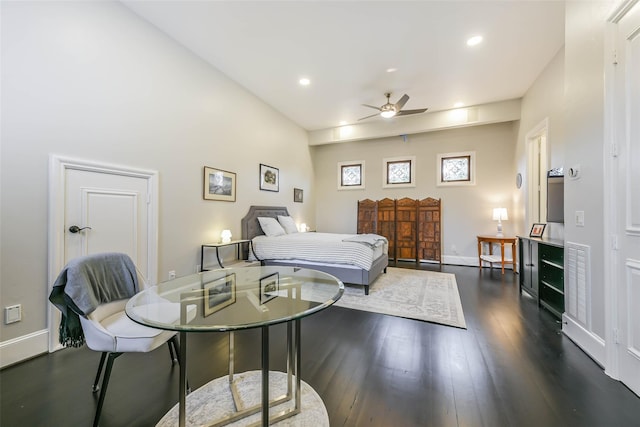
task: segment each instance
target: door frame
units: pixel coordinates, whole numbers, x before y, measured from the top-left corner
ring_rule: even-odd
[[[527,193],[526,226],[527,231],[534,222],[546,222],[546,188],[541,183],[538,191],[534,187],[533,177],[535,169],[538,169],[539,181],[543,183],[543,177],[546,177],[549,162],[548,155],[548,129],[549,119],[545,118],[528,132],[525,137],[527,158]],[[541,206],[543,200],[539,200],[537,204],[540,218],[533,218],[532,211],[535,204],[533,196],[539,192],[544,200],[545,206]],[[539,139],[543,140],[539,149],[534,147],[534,142]],[[536,157],[538,157],[543,164],[536,164]]]
[[[49,197],[48,220],[48,284],[47,295],[49,294],[53,283],[64,266],[65,240],[65,202],[66,174],[67,170],[76,170],[140,178],[147,180],[148,205],[147,228],[147,263],[148,279],[150,284],[157,284],[158,258],[158,210],[159,203],[158,172],[125,166],[101,163],[51,154],[49,158]],[[59,315],[51,304],[47,304],[48,309],[49,351],[52,352],[61,348],[58,339],[58,327]]]
[[[620,111],[617,91],[616,70],[616,51],[618,47],[618,23],[638,2],[638,0],[624,0],[614,9],[606,21],[605,34],[605,50],[604,71],[605,83],[604,106],[604,137],[608,144],[605,143],[603,149],[605,157],[604,168],[604,205],[609,207],[603,211],[604,217],[603,237],[605,242],[610,242],[604,252],[605,340],[605,372],[614,379],[624,382],[624,378],[620,379],[620,349],[618,345],[620,292],[618,287],[625,286],[625,280],[621,277],[620,268],[626,261],[618,249],[619,230],[624,227],[618,220],[620,214],[618,205],[620,189],[618,185],[619,164],[618,147],[624,142],[620,140],[620,136],[625,134],[619,119]]]

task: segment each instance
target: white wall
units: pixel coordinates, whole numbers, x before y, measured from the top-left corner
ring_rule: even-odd
[[[587,2],[566,2],[565,81],[566,105],[566,138],[565,149],[567,166],[581,164],[581,179],[565,181],[565,241],[590,246],[592,262],[590,266],[591,290],[589,310],[591,314],[591,325],[579,335],[570,330],[570,336],[599,362],[605,364],[604,340],[607,327],[605,317],[604,251],[607,239],[604,235],[604,164],[609,152],[604,133],[604,84],[605,58],[611,58],[612,53],[605,51],[605,22],[617,1],[591,1]],[[584,210],[585,227],[576,227],[573,213]]]
[[[47,218],[48,158],[51,154],[160,171],[159,278],[165,279],[170,269],[181,275],[192,273],[199,262],[200,243],[219,239],[220,230],[230,227],[235,238],[240,236],[240,219],[252,204],[287,205],[295,217],[313,224],[315,217],[313,174],[306,132],[116,2],[2,2],[2,97],[0,298],[3,305],[23,304],[23,322],[0,326],[0,345],[46,329],[49,279],[47,275]],[[202,177],[204,165],[237,172],[237,203],[203,201],[202,197]],[[259,162],[280,168],[281,185],[279,193],[258,191]],[[293,203],[293,186],[305,190],[305,203]]]
[[[406,143],[399,137],[316,146],[312,150],[315,172],[317,216],[317,231],[336,232],[357,232],[357,201],[368,198],[374,200],[388,197],[394,199],[406,197],[421,199],[429,197],[442,198],[442,231],[444,262],[477,265],[477,246],[476,235],[484,233],[496,234],[496,223],[491,219],[493,207],[507,207],[509,211],[513,211],[512,194],[515,184],[515,172],[514,161],[516,135],[513,122],[503,123],[409,135]],[[438,153],[476,151],[476,186],[441,187],[436,185]],[[383,157],[416,156],[416,188],[382,189],[383,175]],[[365,160],[366,188],[362,190],[337,190],[337,162]],[[513,224],[506,220],[503,224],[505,234],[510,235],[514,233]]]
[[[522,187],[514,193],[514,203],[516,207],[514,218],[517,234],[528,236],[530,228],[525,213],[528,197],[527,148],[527,135],[541,123],[546,120],[548,125],[547,142],[547,161],[549,169],[566,166],[564,158],[565,133],[564,126],[565,116],[564,73],[564,47],[552,59],[526,93],[522,100],[521,107],[521,118],[519,123],[517,148],[515,152],[517,172],[521,173],[523,177]],[[560,224],[548,224],[544,236],[563,240],[564,225]]]

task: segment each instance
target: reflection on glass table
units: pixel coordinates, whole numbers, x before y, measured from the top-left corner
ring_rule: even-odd
[[[224,425],[244,417],[262,411],[262,424],[266,425],[294,415],[300,412],[300,377],[297,372],[300,365],[300,319],[329,307],[341,297],[344,290],[344,284],[334,276],[318,271],[294,267],[270,266],[254,266],[206,271],[161,283],[134,296],[127,304],[126,313],[133,320],[143,325],[180,332],[180,376],[179,427],[185,426],[186,384],[186,366],[187,332],[230,332],[229,382],[233,392],[235,386],[233,379],[233,331],[254,328],[262,328],[262,400],[260,405],[248,408],[239,408],[236,414],[210,424],[214,426]],[[269,325],[287,322],[287,360],[288,390],[286,395],[270,401],[268,386],[269,356]],[[273,415],[270,422],[269,406],[295,398],[295,408]],[[295,393],[291,391],[293,375],[295,378]]]

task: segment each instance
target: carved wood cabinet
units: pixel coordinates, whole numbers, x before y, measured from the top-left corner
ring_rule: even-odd
[[[396,199],[387,198],[377,201],[366,199],[358,202],[358,220],[357,229],[358,233],[375,233],[386,237],[389,242],[389,258],[396,260],[435,261],[441,263],[441,200],[432,198],[417,200],[408,198]]]

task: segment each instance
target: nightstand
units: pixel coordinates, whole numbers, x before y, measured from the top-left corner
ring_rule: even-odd
[[[225,268],[221,261],[219,251],[220,247],[236,246],[236,252],[238,260],[242,260],[240,253],[241,246],[245,244],[249,245],[249,252],[251,249],[251,240],[242,239],[244,240],[233,240],[229,242],[225,243],[210,243],[201,245],[201,262],[200,264],[202,272],[208,270],[204,266],[204,252],[206,248],[215,248],[218,264],[221,268]]]

